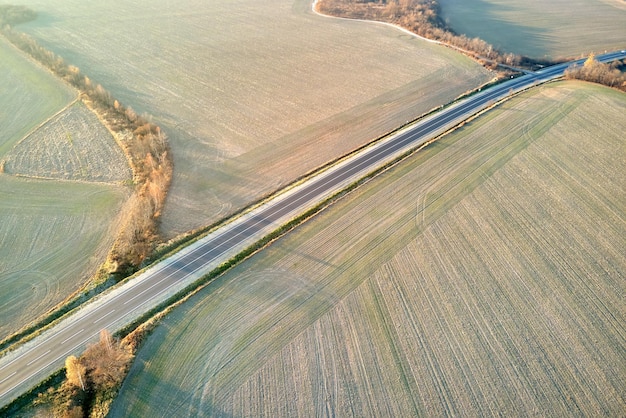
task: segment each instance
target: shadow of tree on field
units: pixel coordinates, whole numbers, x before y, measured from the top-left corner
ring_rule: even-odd
[[[37,14],[37,18],[33,21],[18,25],[18,29],[21,29],[31,27],[35,27],[39,28],[46,27],[53,27],[59,21],[52,13],[44,12],[39,10],[35,10]]]
[[[486,0],[448,0],[441,2],[441,15],[448,26],[458,33],[463,33],[470,38],[478,37],[491,44],[496,48],[502,51],[529,56],[533,58],[544,58],[549,56],[549,49],[547,45],[551,40],[548,31],[525,25],[500,17],[508,13],[513,14],[521,9],[514,6],[500,3],[496,5]],[[454,16],[462,16],[463,25],[459,25],[458,18],[452,17],[452,19],[446,16],[446,10],[456,9]],[[516,48],[513,46],[523,44],[523,48]]]
[[[150,416],[173,417],[196,417],[207,416],[228,418],[233,416],[221,410],[216,410],[202,395],[205,382],[197,387],[190,390],[183,390],[180,386],[164,380],[162,375],[155,374],[150,365],[150,356],[142,356],[136,358],[118,396],[112,405],[108,417],[123,417],[132,415],[136,413],[154,413],[158,411],[158,415]],[[198,400],[202,400],[203,406],[199,407]]]

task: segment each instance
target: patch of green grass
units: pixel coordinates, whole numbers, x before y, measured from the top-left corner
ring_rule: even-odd
[[[55,78],[52,74],[39,67],[10,45],[5,39],[0,36],[0,159],[12,148],[15,143],[40,124],[70,103],[76,95],[74,91]]]
[[[623,305],[626,233],[624,153],[623,138],[625,102],[624,94],[597,86],[568,81],[527,92],[428,147],[343,198],[306,223],[214,281],[174,311],[158,326],[140,351],[110,415],[114,416],[195,415],[270,416],[404,416],[413,412],[429,416],[546,413],[558,415],[618,415],[626,406],[621,391],[624,379],[625,319]]]
[[[536,58],[545,58],[576,57],[593,51],[601,53],[605,50],[622,49],[626,47],[626,6],[619,6],[619,2],[608,0],[553,0],[549,1],[537,0],[440,0],[442,17],[456,32],[466,34],[471,37],[479,37],[503,50]]]
[[[0,295],[0,337],[4,337],[17,330],[65,299],[69,295],[81,287],[105,259],[115,235],[119,210],[128,193],[126,189],[119,186],[36,180],[0,175]]]

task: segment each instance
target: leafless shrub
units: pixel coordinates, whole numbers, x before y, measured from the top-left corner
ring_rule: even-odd
[[[592,53],[583,65],[584,66],[575,66],[568,68],[565,72],[565,77],[568,79],[578,79],[593,82],[620,89],[621,91],[626,91],[626,75],[618,68],[621,66],[626,66],[626,62],[617,62],[610,64],[605,64],[597,61]]]
[[[114,339],[108,331],[103,329],[100,333],[100,338],[98,342],[89,346],[80,357],[70,356],[66,359],[66,380],[52,397],[56,405],[55,410],[55,416],[71,417],[80,416],[93,416],[96,409],[102,409],[104,404],[104,408],[108,410],[108,405],[114,396],[126,375],[131,362],[133,358],[133,354],[129,346]]]

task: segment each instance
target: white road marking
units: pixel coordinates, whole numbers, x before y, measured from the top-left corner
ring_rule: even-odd
[[[223,248],[221,252],[209,261],[196,268],[191,272],[184,275],[182,280],[194,274],[237,246],[238,245],[227,247],[227,243],[241,236],[261,223],[266,221],[278,211],[289,208],[298,208],[302,200],[306,200],[312,194],[333,180],[334,176],[341,172],[341,169],[334,170],[332,169],[325,174],[321,174],[318,178],[318,184],[308,191],[295,199],[287,205],[281,206],[281,199],[278,195],[277,201],[270,203],[264,210],[260,210],[257,214],[262,214],[265,210],[266,214],[266,219],[260,219],[247,226],[241,231],[240,231],[217,246]],[[206,255],[215,248],[208,250],[206,248],[209,243],[228,233],[239,226],[245,226],[247,221],[242,219],[241,223],[234,222],[227,222],[224,226],[223,232],[219,232],[208,241],[194,249],[170,261],[165,261],[162,267],[158,267],[151,274],[155,274],[180,261],[189,256],[194,259],[191,261],[185,260],[186,264],[183,268],[189,266],[193,263]],[[408,146],[413,147],[421,145],[416,140],[415,136],[420,129],[428,124],[430,120],[426,119],[422,123],[418,123],[408,132],[408,136],[396,142],[392,147],[396,148],[393,154],[398,155]],[[367,163],[382,153],[387,153],[390,151],[381,149],[386,146],[384,142],[380,142],[380,149],[376,145],[368,152],[361,154],[364,159],[345,171],[343,174],[354,173],[360,173],[361,167],[367,167]],[[463,114],[467,109],[460,109],[464,106],[461,102],[456,108],[452,107],[447,115],[443,114],[438,122],[441,126],[451,122],[456,118],[458,114]],[[572,63],[567,63],[556,68],[541,70],[534,78],[534,84],[544,81],[554,72]],[[129,289],[122,290],[121,293],[111,299],[103,301],[101,305],[96,307],[90,312],[85,313],[84,318],[105,307],[107,304],[112,303],[119,297],[132,289],[132,285]],[[45,340],[31,348],[8,363],[0,367],[1,370],[23,357],[54,337],[50,336]],[[21,384],[49,366],[48,365],[41,368],[26,378],[22,380],[12,388],[0,394],[0,398],[2,397]],[[150,302],[150,300],[145,300],[137,305],[128,312],[110,324],[109,326],[121,320],[144,305]],[[479,101],[483,98],[492,97],[497,98],[501,93],[496,90],[491,94],[480,95],[473,100]],[[181,279],[178,279],[152,297],[155,298],[178,284]],[[519,86],[524,84],[524,77],[519,77],[517,83],[512,83],[511,88],[519,89]],[[96,333],[67,351],[65,355],[98,334]],[[179,272],[172,272],[160,281],[160,283]],[[291,215],[296,209],[290,209],[288,213],[280,218],[282,219]],[[50,352],[49,350],[30,362],[29,365]],[[84,330],[84,328],[65,340],[61,344],[66,342]],[[6,381],[18,373],[16,372],[0,381],[1,383]],[[142,294],[151,289],[159,283],[156,283],[140,293]],[[113,310],[94,322],[95,324],[101,319],[114,312]],[[335,187],[340,188],[343,182],[350,181],[348,176],[348,180],[345,179]],[[602,61],[612,59],[608,56],[604,56]],[[247,214],[255,217],[254,210]],[[611,57],[620,55],[615,52]],[[331,194],[335,191],[328,191],[326,193]],[[345,163],[350,164],[348,159]],[[431,118],[430,122],[435,122]],[[357,154],[354,158],[359,158]],[[311,180],[315,181],[315,176]],[[228,228],[228,223],[230,223],[230,228]],[[68,328],[72,325],[68,323]],[[202,255],[197,256],[198,252]],[[423,133],[417,136],[421,137]],[[393,158],[390,154],[388,157]],[[263,226],[260,230],[264,230]],[[131,299],[135,299],[138,295]]]
[[[92,323],[94,323],[94,324],[105,318],[107,316],[113,313],[114,311],[115,313],[115,309],[112,310],[106,314],[102,316]]]
[[[1,380],[0,379],[0,383],[2,383],[10,378],[16,374],[18,372],[13,372],[12,374]]]
[[[82,329],[81,329],[69,337],[64,340],[60,343],[61,345],[63,344],[80,333],[85,330],[84,329],[83,327]]]
[[[51,350],[49,348],[49,350],[32,360],[28,363],[27,362],[27,366],[33,363],[39,359],[43,357],[49,353],[50,353]]]
[[[49,364],[45,365],[22,380],[4,392],[0,394],[0,398],[9,393],[17,387],[18,387],[25,382],[46,368],[50,366],[50,362]],[[85,339],[69,349],[59,357],[62,358],[86,342],[93,337],[99,334],[95,333],[95,334],[91,335]],[[46,354],[48,353],[44,353],[44,355]]]

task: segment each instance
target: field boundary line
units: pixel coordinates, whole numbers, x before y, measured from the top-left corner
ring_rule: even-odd
[[[75,98],[69,103],[61,109],[54,114],[49,117],[31,130],[19,140],[16,142],[12,148],[13,149],[40,129],[49,123],[55,118],[75,104],[79,101],[80,95],[77,93]]]
[[[326,18],[337,19],[347,21],[361,22],[378,24],[388,26],[401,31],[414,37],[431,43],[438,44],[444,46],[448,46],[459,51],[468,52],[460,48],[447,44],[443,42],[427,38],[417,34],[409,30],[398,25],[387,22],[376,20],[363,19],[353,18],[349,18],[337,16],[329,15],[320,12],[315,8],[320,0],[313,0],[311,8],[312,12],[317,15]]]
[[[420,150],[465,124],[466,118],[418,146],[405,147],[397,155],[373,170],[359,171],[358,176],[324,197],[303,212],[288,214],[282,224],[277,226],[266,232],[260,237],[242,245],[241,249],[225,257],[223,261],[187,284],[180,286],[171,285],[160,293],[169,293],[163,301],[150,308],[135,313],[135,319],[127,322],[116,330],[116,334],[127,334],[152,318],[166,312],[212,282],[221,275],[271,244],[347,195],[358,187],[392,168]],[[105,302],[117,294],[125,292],[124,285],[129,285],[129,278],[97,295],[87,303],[82,304],[51,323],[38,336],[44,334],[54,326],[66,321],[74,322],[91,311],[101,309]],[[243,218],[253,215],[255,207],[236,218],[227,221],[213,230],[215,234],[222,227],[235,224]],[[35,348],[25,346],[25,340],[23,344],[5,349],[2,353],[3,357],[14,351],[18,357],[21,350],[31,351]],[[142,275],[167,260],[153,263],[132,276]],[[481,114],[507,100],[513,96],[507,95],[489,106],[479,113]],[[175,252],[180,255],[194,251],[194,244],[190,244]],[[279,200],[294,192],[298,184],[274,197]],[[335,164],[322,170],[318,175],[335,168]],[[38,385],[36,385],[20,396],[26,396]],[[8,402],[3,408],[9,407],[12,402]],[[346,162],[338,160],[337,165]],[[400,132],[395,132],[383,138],[399,133]],[[378,141],[370,146],[379,145]],[[199,238],[205,238],[209,233]],[[351,155],[345,158],[350,160]],[[43,335],[44,339],[50,337]],[[90,309],[89,304],[94,304]],[[177,288],[169,290],[173,286]],[[143,306],[145,302],[137,307]]]
[[[30,175],[18,173],[1,173],[13,177],[20,178],[37,180],[46,181],[52,181],[62,183],[70,183],[74,184],[78,183],[82,184],[101,185],[118,186],[123,185],[124,181],[92,181],[81,179],[68,179],[64,178],[50,177],[34,175]],[[0,164],[5,161],[1,159]]]
[[[294,192],[301,185],[347,161],[369,148],[378,146],[388,138],[401,132],[424,119],[473,95],[506,80],[492,80],[477,87],[461,95],[447,104],[435,107],[412,120],[407,122],[388,132],[379,136],[347,153],[317,167],[302,175],[280,189],[268,193],[263,197],[209,225],[184,235],[171,245],[166,245],[164,249],[158,252],[157,256],[149,260],[149,264],[111,286],[91,295],[86,286],[80,291],[75,294],[88,296],[77,305],[51,320],[39,330],[24,336],[16,341],[5,346],[0,349],[0,357],[20,347],[77,310],[87,303],[94,302],[106,291],[111,291],[122,286],[145,272],[152,267],[181,251],[190,251],[190,247],[217,230],[230,224],[238,222],[241,218],[247,216],[256,209],[275,199],[281,199]],[[307,219],[314,213],[320,210],[331,201],[351,191],[355,187],[370,180],[373,176],[379,174],[397,163],[411,153],[416,152],[429,145],[456,128],[454,127],[445,132],[440,133],[423,144],[405,153],[374,171],[361,177],[361,179],[347,185],[334,196],[330,196],[318,205],[319,209],[308,211],[303,220]],[[295,219],[291,220],[288,228],[286,223],[281,229],[292,229]],[[465,121],[461,121],[457,126],[461,126]],[[274,241],[272,237],[268,242]],[[62,305],[59,310],[64,310]],[[496,104],[492,103],[491,108]]]

